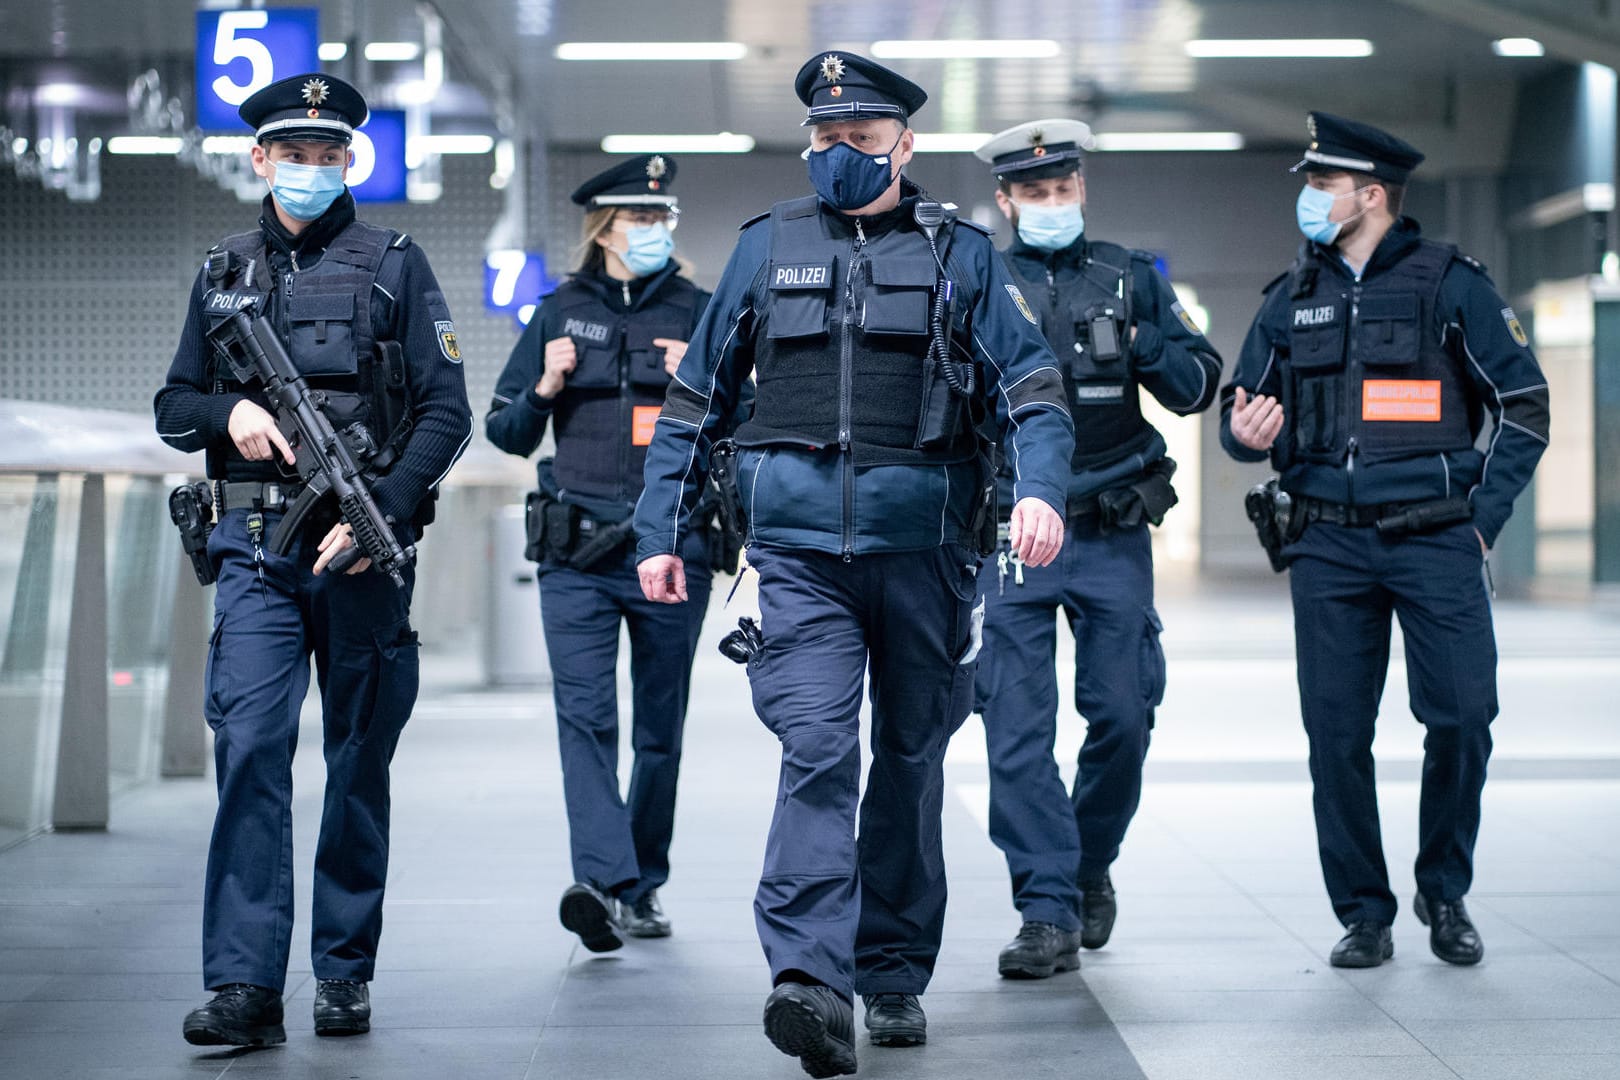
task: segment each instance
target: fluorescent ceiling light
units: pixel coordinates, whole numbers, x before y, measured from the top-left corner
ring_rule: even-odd
[[[745,44],[734,42],[564,42],[555,47],[554,54],[557,59],[579,61],[726,61],[742,59],[749,52]]]
[[[409,140],[413,145],[413,149],[423,154],[482,154],[490,152],[494,147],[494,138],[486,134],[433,134],[414,137]]]
[[[318,57],[321,61],[330,62],[341,60],[347,55],[348,45],[343,42],[321,42],[318,47]]]
[[[1374,51],[1373,43],[1366,39],[1341,39],[1323,38],[1301,39],[1262,39],[1200,39],[1186,42],[1184,48],[1187,55],[1196,58],[1354,58],[1370,56]]]
[[[110,138],[105,145],[108,153],[118,155],[172,155],[178,153],[182,147],[183,139],[179,137],[142,136],[116,136]]]
[[[207,136],[203,139],[201,147],[204,153],[223,155],[245,153],[249,151],[256,142],[256,138],[250,135],[244,136],[217,136]]]
[[[1242,149],[1245,140],[1237,132],[1112,132],[1095,134],[1095,149],[1099,151],[1233,151]]]
[[[914,151],[919,153],[938,152],[974,152],[990,138],[990,133],[977,132],[955,133],[920,133],[915,133]]]
[[[1535,39],[1526,37],[1512,37],[1492,41],[1492,50],[1497,56],[1510,57],[1539,57],[1545,55],[1545,50],[1541,42]]]
[[[364,58],[369,61],[398,61],[402,62],[415,60],[421,55],[422,49],[420,44],[413,42],[371,42],[364,47]]]
[[[749,135],[723,132],[712,135],[650,135],[628,134],[610,135],[603,138],[599,147],[606,153],[747,153],[754,148],[755,140]]]
[[[86,87],[72,83],[47,83],[37,87],[34,93],[35,104],[46,106],[76,106],[88,97]]]
[[[1004,39],[986,40],[918,39],[914,40],[883,40],[874,42],[870,50],[872,56],[884,59],[1024,58],[1029,59],[1048,58],[1058,55],[1060,48],[1058,41],[1047,39]]]

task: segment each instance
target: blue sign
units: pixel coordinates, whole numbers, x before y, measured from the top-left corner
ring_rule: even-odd
[[[319,70],[318,8],[273,8],[269,9],[197,11],[197,36],[196,59],[197,125],[205,131],[240,132],[242,125],[237,109],[254,92],[281,78]]]
[[[353,196],[358,202],[396,202],[405,200],[407,187],[405,112],[401,110],[379,110],[371,112],[365,124],[356,131],[351,146],[353,161],[348,172],[348,185]]]
[[[513,249],[490,252],[485,259],[484,294],[486,311],[510,313],[520,326],[526,325],[541,297],[555,289],[560,281],[548,275],[544,256]]]

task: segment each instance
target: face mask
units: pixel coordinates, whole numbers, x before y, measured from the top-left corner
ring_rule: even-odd
[[[854,210],[872,203],[886,192],[893,181],[890,165],[893,149],[877,156],[862,153],[846,143],[840,142],[823,151],[810,150],[807,157],[809,176],[813,186],[822,199],[839,210]]]
[[[318,218],[328,209],[345,187],[342,166],[315,166],[284,162],[275,165],[270,188],[281,208],[290,216],[301,221],[312,221]]]
[[[668,263],[674,244],[669,228],[663,223],[647,226],[633,227],[627,231],[627,250],[620,255],[628,270],[638,277],[644,277],[663,269]]]
[[[1014,204],[1018,208],[1017,231],[1020,238],[1031,247],[1047,251],[1057,251],[1068,247],[1082,234],[1084,227],[1083,212],[1079,202],[1054,205]]]
[[[1343,221],[1330,221],[1330,217],[1336,200],[1356,195],[1362,188],[1336,196],[1307,184],[1302,190],[1296,203],[1296,215],[1299,229],[1307,239],[1325,245],[1332,245],[1340,235],[1344,225],[1358,218],[1367,211],[1362,210]]]

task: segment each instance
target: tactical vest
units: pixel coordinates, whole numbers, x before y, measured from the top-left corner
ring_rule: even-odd
[[[1074,419],[1075,439],[1072,468],[1077,472],[1127,456],[1149,443],[1154,432],[1141,412],[1138,384],[1128,365],[1128,336],[1131,323],[1133,277],[1131,252],[1121,246],[1102,242],[1089,242],[1077,277],[1059,281],[1031,277],[1029,259],[1008,259],[1033,296],[1046,298],[1040,309],[1042,332],[1061,363],[1067,400]],[[1119,332],[1118,358],[1111,361],[1100,361],[1093,347],[1091,321],[1112,309]]]
[[[1479,424],[1481,408],[1456,360],[1446,346],[1445,330],[1436,314],[1442,277],[1457,253],[1453,246],[1424,240],[1392,268],[1361,282],[1348,282],[1340,275],[1319,273],[1312,254],[1295,267],[1290,312],[1290,352],[1283,386],[1287,458],[1293,461],[1339,464],[1353,453],[1371,461],[1469,449]]]
[[[919,449],[925,410],[935,395],[953,393],[925,360],[930,346],[932,312],[940,274],[926,236],[908,221],[862,241],[830,237],[823,221],[817,196],[777,204],[770,213],[770,247],[765,272],[753,296],[757,322],[754,349],[757,394],[752,417],[737,430],[736,441],[746,447],[782,446],[813,449],[850,443],[854,464],[946,464],[968,460],[978,451],[971,423],[962,423],[946,447]],[[944,262],[952,232],[960,223],[948,214],[938,234],[939,257]],[[963,318],[957,316],[946,332],[958,338]],[[963,296],[954,305],[959,312],[971,309],[971,299]]]
[[[700,295],[698,288],[684,278],[670,276],[632,312],[613,310],[593,288],[569,280],[547,298],[550,335],[570,337],[576,348],[576,366],[567,379],[568,394],[555,410],[556,434],[555,478],[562,489],[613,500],[635,500],[643,486],[643,470],[651,429],[671,379],[664,366],[664,349],[653,345],[654,339],[688,340],[695,324]]]
[[[357,421],[364,424],[380,450],[365,468],[376,476],[389,471],[411,431],[410,394],[402,349],[397,341],[379,339],[373,319],[374,284],[382,287],[391,305],[398,293],[403,273],[403,251],[411,242],[406,235],[354,221],[335,237],[315,266],[282,276],[275,282],[261,231],[229,235],[210,253],[209,276],[212,288],[256,292],[269,298],[261,308],[271,319],[298,370],[312,386],[326,391],[328,417],[338,431]],[[215,357],[214,390],[239,389],[228,366]]]

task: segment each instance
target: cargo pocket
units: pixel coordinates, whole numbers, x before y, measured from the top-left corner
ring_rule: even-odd
[[[204,718],[210,728],[217,732],[224,720],[227,688],[225,678],[225,666],[220,655],[223,632],[223,616],[216,613],[210,637],[205,664],[205,685]]]
[[[1145,615],[1144,630],[1140,645],[1139,671],[1143,701],[1149,711],[1149,727],[1153,722],[1152,711],[1162,703],[1166,685],[1166,664],[1161,642],[1162,622],[1154,608],[1148,607],[1144,609]]]
[[[668,386],[672,378],[665,369],[665,349],[652,343],[657,339],[683,340],[686,332],[672,325],[658,326],[647,326],[634,322],[627,329],[626,338],[629,355],[629,376],[632,383],[638,386],[660,389]]]
[[[930,307],[938,270],[930,257],[891,257],[874,260],[870,265],[870,283],[863,298],[860,319],[861,330],[868,335],[920,336],[930,331]]]
[[[618,354],[615,347],[597,343],[575,336],[576,362],[574,370],[568,373],[566,380],[568,386],[581,389],[616,389],[619,383],[618,368]]]
[[[372,669],[373,692],[369,695],[371,708],[356,719],[356,735],[361,741],[397,737],[409,717],[418,693],[419,679],[419,640],[407,617],[372,629],[375,652]]]
[[[827,316],[828,299],[836,277],[836,260],[823,263],[797,265],[776,263],[771,266],[769,288],[771,296],[766,322],[766,337],[772,340],[815,337],[828,335]]]
[[[357,373],[352,327],[355,311],[355,296],[350,292],[325,294],[313,293],[292,295],[288,300],[289,342],[291,354],[301,374],[308,376],[333,375],[353,375]]]
[[[1409,367],[1416,362],[1420,349],[1420,303],[1417,294],[1387,296],[1367,296],[1360,302],[1355,336],[1356,356],[1365,365],[1394,369]]]
[[[1346,345],[1346,303],[1340,298],[1326,302],[1307,300],[1295,304],[1290,340],[1291,401],[1284,405],[1292,412],[1295,449],[1302,455],[1321,457],[1336,452],[1342,433],[1340,429]]]

